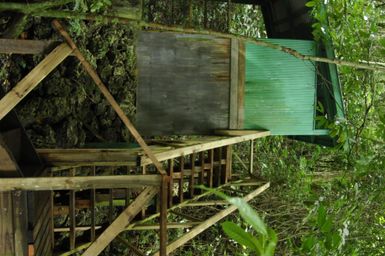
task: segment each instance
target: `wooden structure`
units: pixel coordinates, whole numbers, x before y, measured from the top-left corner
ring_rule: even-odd
[[[283,52],[244,42],[234,39],[218,38],[211,36],[193,35],[165,32],[142,32],[139,37],[137,50],[138,60],[137,125],[139,130],[146,135],[199,134],[209,134],[218,129],[270,130],[273,135],[311,136],[328,136],[329,130],[318,125],[315,115],[325,115],[329,118],[344,117],[335,113],[330,116],[316,111],[317,104],[321,104],[328,109],[332,107],[340,109],[343,105],[340,97],[326,98],[317,94],[324,82],[333,85],[316,67],[315,63],[300,60]],[[285,39],[268,39],[269,42],[297,50],[304,55],[317,55],[316,44],[312,41]],[[335,89],[327,87],[327,95],[334,95],[334,91],[339,92],[338,85]],[[154,121],[156,125],[148,125]]]
[[[231,186],[253,187],[262,183],[251,181],[236,181],[232,174],[232,145],[242,142],[251,141],[271,134],[267,131],[217,131],[225,136],[197,137],[182,141],[145,141],[122,111],[94,70],[79,51],[59,22],[53,22],[55,26],[67,41],[59,45],[50,53],[24,78],[10,91],[0,99],[0,121],[5,121],[12,112],[14,107],[32,90],[38,86],[39,82],[67,57],[73,55],[78,58],[139,144],[136,148],[126,149],[41,149],[36,152],[32,145],[29,152],[35,154],[35,164],[17,165],[30,158],[19,158],[17,152],[8,148],[9,144],[1,140],[1,169],[6,175],[0,178],[1,205],[5,210],[1,212],[0,228],[1,250],[2,255],[50,255],[54,252],[69,251],[66,255],[84,250],[82,255],[97,255],[108,247],[110,243],[124,230],[139,230],[152,228],[159,230],[160,244],[159,252],[153,253],[163,255],[174,250],[235,210],[234,205],[224,209],[225,201],[196,201],[208,194],[196,189],[196,185],[221,188]],[[212,205],[218,206],[218,212],[204,220],[186,223],[171,223],[170,228],[194,227],[190,232],[167,245],[168,215],[187,216],[181,212],[175,211],[183,204],[193,207]],[[96,220],[96,210],[100,205],[108,205],[108,219]],[[268,188],[269,184],[265,184],[244,197],[247,202]],[[88,223],[78,223],[81,209],[85,209],[90,218]],[[43,166],[47,167],[43,172],[39,169],[28,173],[29,167]],[[67,221],[57,226],[57,218],[66,216]],[[145,223],[158,217],[157,225]],[[141,222],[133,223],[138,216],[142,218]],[[34,44],[38,49],[42,44]]]

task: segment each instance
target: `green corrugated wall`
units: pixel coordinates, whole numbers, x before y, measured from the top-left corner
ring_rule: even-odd
[[[300,60],[290,55],[277,50],[267,48],[250,43],[246,43],[246,71],[244,117],[243,129],[264,129],[269,130],[276,135],[311,135],[315,133],[314,128],[315,97],[316,91],[316,79],[315,68],[312,62]],[[311,41],[298,40],[266,39],[267,41],[294,49],[306,55],[315,55],[315,43]]]

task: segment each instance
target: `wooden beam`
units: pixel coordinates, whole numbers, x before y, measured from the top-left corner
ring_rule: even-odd
[[[167,219],[168,199],[168,185],[169,185],[167,177],[163,175],[161,184],[160,189],[160,221],[159,225],[160,249],[160,255],[163,256],[167,256],[166,253],[166,248],[168,239],[167,224]]]
[[[230,68],[230,102],[229,109],[230,107],[229,116],[229,128],[232,129],[237,129],[238,127],[238,58],[239,54],[238,39],[231,39],[231,47]]]
[[[57,47],[48,55],[28,74],[10,91],[0,100],[0,120],[4,118],[23,98],[27,95],[52,71],[73,51],[65,42]]]
[[[136,165],[136,161],[137,157],[142,151],[139,147],[134,149],[36,149],[41,159],[49,166],[71,166],[80,165],[84,166],[105,165]]]
[[[195,237],[213,225],[233,212],[237,210],[237,206],[233,205],[221,211],[195,227],[189,232],[176,240],[170,243],[167,247],[167,254],[169,254]],[[242,198],[247,202],[251,200],[269,188],[270,184],[271,183],[267,183],[260,187],[244,197]],[[155,252],[154,256],[159,256],[159,252]]]
[[[251,140],[250,143],[250,149],[249,164],[249,173],[251,174],[253,173],[254,159],[254,140]]]
[[[205,142],[201,144],[189,146],[158,153],[154,156],[160,161],[164,161],[173,158],[179,157],[185,155],[189,155],[195,152],[196,153],[216,148],[230,145],[259,138],[269,136],[271,131],[264,131],[254,132],[254,133],[245,135],[228,138],[228,137],[220,139],[215,141]],[[151,160],[144,156],[141,160],[141,165],[151,164]]]
[[[161,179],[160,175],[117,175],[113,176],[93,176],[59,177],[48,177],[26,178],[4,178],[0,179],[0,191],[28,190],[32,191],[53,190],[82,190],[94,188],[96,189],[105,188],[118,188],[152,186],[159,186]]]
[[[83,254],[83,256],[92,256],[99,255],[103,250],[117,235],[124,230],[131,221],[140,211],[143,207],[145,205],[158,193],[159,189],[158,187],[147,187],[114,221],[90,246]],[[159,179],[158,186],[160,183]]]
[[[6,39],[0,38],[0,53],[3,54],[31,54],[35,55],[38,54],[42,54],[53,46],[60,44],[60,42],[59,41],[49,40],[32,40],[10,39]],[[73,55],[72,53],[69,55]]]
[[[126,127],[130,132],[135,139],[142,148],[144,152],[155,166],[161,175],[167,175],[167,174],[163,167],[141,136],[114,98],[97,73],[90,63],[86,60],[82,53],[80,52],[75,44],[69,35],[59,21],[55,20],[52,23],[53,25],[59,32],[64,38],[68,44],[72,49],[75,55],[79,60],[87,72],[94,81],[100,90],[117,114]]]
[[[243,130],[231,129],[229,130],[215,130],[214,133],[218,135],[227,136],[241,136],[253,134],[260,132],[261,131],[255,130]]]
[[[245,53],[245,44],[241,39],[237,42],[239,43],[238,47],[239,51],[238,62],[238,86],[237,93],[238,97],[237,102],[238,108],[237,106],[238,112],[237,116],[238,118],[238,122],[237,120],[238,125],[237,129],[241,129],[243,128],[244,118],[244,114],[245,84],[245,69],[246,63],[245,58],[246,60]]]
[[[147,230],[158,230],[160,227],[160,225],[152,224],[137,224],[139,225],[135,225],[132,227],[127,228],[126,230],[138,231]],[[201,223],[202,222],[187,222],[185,223],[167,223],[167,229],[177,229],[190,228]]]

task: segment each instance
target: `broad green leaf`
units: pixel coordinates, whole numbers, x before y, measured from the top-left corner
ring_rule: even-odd
[[[317,220],[317,225],[318,227],[322,227],[324,224],[326,220],[326,210],[324,206],[320,205],[318,209]]]
[[[269,238],[268,243],[265,249],[264,255],[269,256],[274,256],[274,254],[278,239],[276,234],[275,231],[269,228],[268,231]]]
[[[267,235],[267,230],[266,226],[263,221],[259,216],[257,212],[245,201],[241,198],[237,198],[235,197],[233,198],[228,198],[227,201],[234,205],[238,207],[240,214],[245,221],[249,224],[259,233],[265,236]]]
[[[230,238],[234,240],[238,243],[254,251],[258,250],[257,246],[255,242],[257,239],[251,235],[234,223],[232,222],[227,221],[221,224],[221,225],[224,231]]]
[[[315,5],[315,1],[312,0],[312,1],[307,2],[305,5],[308,7],[314,7]]]

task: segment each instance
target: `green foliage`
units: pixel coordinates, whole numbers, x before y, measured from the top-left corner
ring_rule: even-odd
[[[268,228],[264,222],[258,214],[246,201],[241,198],[235,197],[230,197],[214,189],[209,189],[203,186],[198,186],[198,188],[211,191],[216,195],[226,200],[233,205],[237,207],[240,214],[244,222],[251,226],[259,235],[255,237],[241,228],[237,224],[228,221],[223,223],[222,227],[225,233],[231,238],[240,244],[244,246],[249,250],[254,253],[260,256],[273,256],[277,243],[277,236],[274,230]]]

